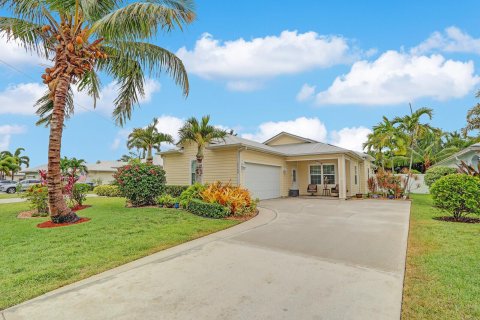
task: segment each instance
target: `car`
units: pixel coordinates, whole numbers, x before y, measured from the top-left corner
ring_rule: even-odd
[[[17,190],[17,186],[22,191],[24,191],[30,187],[34,185],[42,183],[40,182],[42,181],[35,179],[27,179],[19,182],[13,181],[8,181],[8,183],[0,183],[0,191],[5,192],[11,194],[15,193]]]

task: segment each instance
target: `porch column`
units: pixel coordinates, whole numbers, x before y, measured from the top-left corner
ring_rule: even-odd
[[[347,191],[346,170],[346,166],[345,157],[346,156],[342,155],[341,156],[338,160],[338,172],[339,178],[338,176],[339,184],[339,199],[345,200],[347,195],[346,189]]]

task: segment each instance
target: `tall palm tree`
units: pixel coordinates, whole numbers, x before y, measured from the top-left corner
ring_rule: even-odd
[[[131,117],[132,110],[144,94],[145,72],[149,75],[156,76],[166,70],[182,88],[184,95],[188,95],[189,88],[187,75],[181,60],[169,51],[149,42],[160,31],[170,31],[175,28],[180,28],[193,21],[194,17],[192,0],[162,0],[140,1],[114,0],[91,1],[85,0],[0,0],[0,8],[11,13],[10,17],[0,17],[0,31],[7,35],[8,39],[20,42],[27,51],[39,54],[51,60],[53,65],[45,70],[42,79],[48,88],[45,94],[37,103],[40,118],[39,122],[50,126],[48,157],[48,198],[51,220],[56,223],[77,221],[78,217],[67,206],[62,194],[62,182],[60,168],[62,134],[65,118],[73,114],[74,105],[72,91],[74,86],[93,97],[94,104],[99,95],[101,85],[97,72],[103,72],[119,83],[118,97],[114,101],[113,117],[120,126]]]
[[[463,129],[463,133],[466,135],[469,131],[480,130],[480,104],[477,104],[477,105],[470,109],[467,114],[467,124],[465,128]],[[480,97],[480,91],[478,94],[477,92],[477,97]]]
[[[428,170],[430,166],[448,157],[461,149],[456,146],[452,145],[448,146],[444,143],[443,138],[448,135],[439,129],[435,129],[432,131],[427,133],[420,139],[418,141],[416,145],[412,150],[414,157],[414,163],[422,163],[424,171]]]
[[[202,184],[203,168],[204,150],[207,145],[216,140],[224,140],[227,134],[227,132],[214,126],[209,124],[210,116],[208,115],[202,117],[201,122],[194,117],[189,118],[185,123],[182,128],[179,129],[179,144],[190,143],[195,143],[197,146],[196,160],[195,181]]]
[[[22,151],[26,151],[25,150],[24,148],[17,148],[14,153],[12,153],[8,151],[3,151],[2,153],[9,156],[13,157],[17,166],[15,166],[10,172],[12,182],[14,179],[14,175],[19,171],[20,171],[22,166],[25,165],[25,167],[28,167],[30,162],[30,158],[28,156],[22,155],[21,156]]]
[[[158,119],[154,118],[151,124],[145,128],[135,128],[128,138],[127,145],[128,149],[135,148],[139,148],[144,150],[147,155],[146,162],[152,165],[153,161],[153,157],[152,150],[154,149],[160,152],[161,143],[167,142],[168,143],[174,143],[174,140],[172,136],[168,134],[159,132],[157,128],[158,123]]]

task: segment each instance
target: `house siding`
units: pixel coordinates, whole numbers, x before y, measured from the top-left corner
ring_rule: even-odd
[[[203,170],[203,182],[207,183],[215,181],[230,182],[237,185],[237,149],[215,150],[205,149],[204,153]],[[190,173],[191,161],[196,159],[197,148],[195,144],[186,144],[182,153],[163,154],[163,166],[166,172],[166,182],[170,185],[190,185],[191,171]]]
[[[267,145],[273,146],[278,145],[292,144],[305,143],[305,141],[301,139],[286,135],[282,135],[269,142]]]

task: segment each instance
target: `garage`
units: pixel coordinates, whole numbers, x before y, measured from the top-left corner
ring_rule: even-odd
[[[281,179],[281,167],[277,166],[266,165],[254,163],[245,163],[245,187],[250,190],[250,191],[255,198],[266,199],[277,198],[281,196],[280,188],[281,184],[280,177]]]

